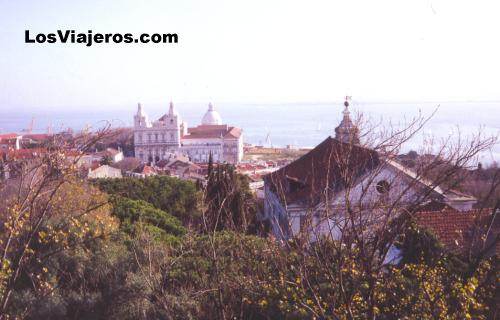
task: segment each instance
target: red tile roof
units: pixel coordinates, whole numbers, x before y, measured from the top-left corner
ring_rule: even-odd
[[[500,220],[498,214],[494,214],[492,209],[476,209],[468,211],[462,212],[454,210],[432,211],[419,212],[414,215],[416,221],[418,225],[427,229],[432,232],[441,243],[449,250],[460,253],[464,253],[469,249],[481,247],[487,247],[491,245],[496,241],[494,250],[498,255],[500,252],[500,248],[498,240],[500,228]],[[485,243],[480,239],[485,239]]]
[[[4,134],[0,134],[0,141],[3,140],[8,140],[16,138],[20,136],[21,135],[19,135],[15,133],[8,133]]]
[[[241,136],[242,130],[240,128],[234,127],[230,127],[230,129],[226,135],[225,134],[224,138],[239,138]]]
[[[52,137],[52,135],[46,134],[25,134],[21,137],[34,140],[46,140]]]
[[[378,166],[380,162],[378,155],[375,151],[355,145],[344,143],[329,137],[306,154],[297,160],[274,172],[265,176],[265,180],[269,182],[279,196],[284,195],[284,200],[288,203],[295,202],[299,202],[310,205],[315,205],[320,202],[327,188],[333,192],[337,192],[345,188],[346,183],[353,182],[352,179],[356,179],[360,177],[370,170]]]
[[[154,168],[150,166],[144,164],[140,166],[133,170],[134,173],[137,173],[147,175],[145,176],[156,174],[156,172]]]
[[[447,204],[433,199],[423,204],[418,207],[418,211],[422,211],[422,212],[426,211],[430,211],[432,212],[437,211],[454,210],[453,207],[452,207]]]
[[[16,160],[21,159],[32,159],[46,152],[47,150],[43,148],[34,148],[30,149],[26,149],[10,150],[4,152],[0,152],[0,154],[4,154],[6,155],[8,159],[12,159]]]
[[[144,166],[144,167],[142,171],[143,174],[148,175],[155,174],[156,172],[153,167],[148,166]]]
[[[223,137],[227,139],[236,139],[240,137],[242,132],[240,128],[232,127],[225,125],[201,125],[196,127],[188,128],[188,134],[183,137],[183,139],[188,139],[219,138]]]

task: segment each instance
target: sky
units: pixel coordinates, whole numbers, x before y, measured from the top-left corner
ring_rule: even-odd
[[[498,40],[500,1],[470,0],[366,0],[334,1],[254,0],[250,1],[228,0],[183,0],[115,1],[97,0],[75,1],[24,1],[0,0],[0,108],[75,108],[84,106],[97,111],[106,106],[135,105],[138,101],[156,103],[164,101],[191,102],[202,101],[264,103],[293,102],[324,102],[342,99],[347,94],[361,101],[500,101],[500,44]],[[77,44],[24,44],[24,32],[27,28],[33,33],[72,29],[78,32],[161,33],[178,33],[179,44],[111,44],[88,47]]]

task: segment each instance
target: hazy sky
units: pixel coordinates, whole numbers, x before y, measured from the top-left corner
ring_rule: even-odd
[[[500,74],[500,4],[499,0],[485,1],[436,0],[296,1],[289,0],[213,1],[202,0],[114,1],[97,0],[77,1],[44,1],[0,0],[0,108],[15,107],[93,107],[131,105],[137,102],[184,101],[245,102],[309,102],[338,100],[346,94],[355,96],[358,101],[433,101],[500,100],[499,78]],[[47,33],[62,29],[74,29],[79,32],[158,33],[178,33],[181,41],[176,45],[101,44],[90,47],[74,44],[24,44],[24,29]]]

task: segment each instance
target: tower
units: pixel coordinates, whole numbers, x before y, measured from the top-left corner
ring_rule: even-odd
[[[348,100],[351,98],[346,96],[344,104],[345,107],[343,113],[343,118],[338,127],[335,128],[335,139],[345,143],[359,144],[360,142],[359,135],[359,131],[358,127],[354,124],[350,118],[349,104]]]
[[[134,126],[137,127],[148,127],[148,118],[146,114],[143,111],[141,103],[138,103],[138,106],[136,115],[134,117]]]
[[[169,105],[169,116],[173,116],[177,114],[176,113],[175,111],[173,102],[171,101]]]

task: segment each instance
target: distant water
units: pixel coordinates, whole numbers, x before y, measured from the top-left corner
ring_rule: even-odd
[[[225,123],[243,128],[245,142],[256,144],[271,144],[275,146],[284,146],[290,144],[305,147],[313,147],[330,135],[341,120],[343,107],[342,103],[318,104],[217,104],[216,108],[221,115]],[[480,127],[485,135],[496,135],[500,133],[500,102],[394,103],[360,103],[353,102],[351,108],[352,114],[361,113],[373,123],[396,124],[409,120],[421,111],[424,115],[430,115],[439,104],[439,109],[422,133],[407,144],[406,150],[417,149],[422,143],[424,135],[430,135],[441,138],[457,134],[457,126],[463,136],[477,133]],[[95,128],[103,125],[105,121],[111,121],[114,126],[132,126],[133,116],[136,111],[136,105],[131,104],[122,108],[110,107],[97,107],[66,110],[41,109],[29,110],[7,110],[0,106],[0,132],[19,132],[30,124],[32,117],[34,118],[34,132],[45,132],[48,126],[52,125],[54,132],[70,127],[77,131],[82,129],[88,124]],[[207,106],[202,104],[180,104],[175,105],[182,118],[191,126],[199,124]],[[163,104],[142,105],[150,119],[156,119],[168,111],[168,103]],[[482,155],[482,162],[500,161],[500,145],[497,144],[492,153]]]

